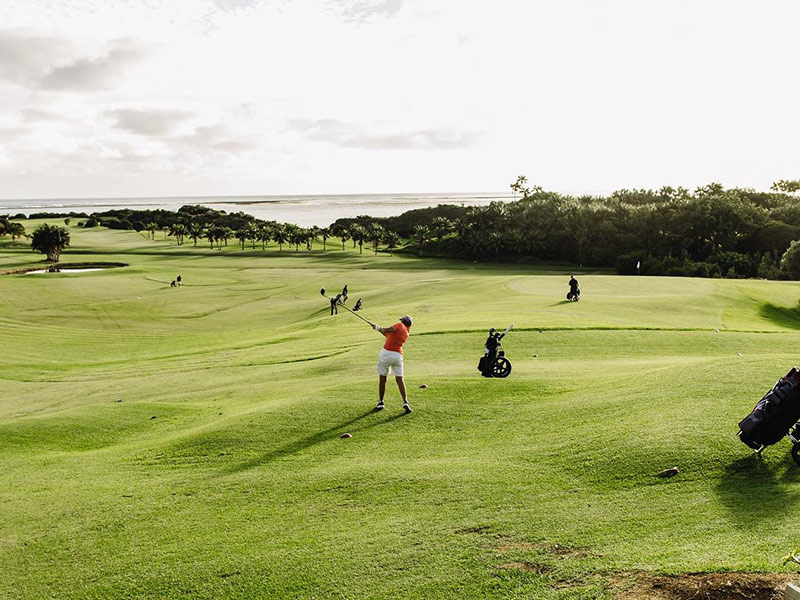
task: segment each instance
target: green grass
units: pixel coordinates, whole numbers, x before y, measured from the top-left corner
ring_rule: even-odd
[[[584,299],[578,304],[564,302],[568,270],[364,255],[331,242],[328,252],[240,250],[236,242],[222,252],[128,232],[72,227],[73,244],[63,262],[121,261],[129,267],[84,274],[13,275],[0,277],[0,462],[0,596],[12,598],[278,598],[612,598],[611,577],[617,572],[782,571],[781,557],[799,545],[800,469],[792,463],[785,440],[758,461],[736,438],[736,425],[768,387],[795,362],[800,333],[797,284],[780,282],[579,275]],[[347,283],[354,298],[363,296],[366,315],[383,325],[408,312],[416,318],[405,356],[413,415],[402,416],[396,390],[391,384],[384,413],[370,413],[376,399],[374,364],[382,338],[347,313],[330,318],[318,288],[335,289]],[[504,342],[514,370],[507,380],[484,380],[475,369],[488,327],[504,327],[513,320],[517,327]],[[0,271],[39,265],[42,257],[0,240]],[[674,465],[682,472],[668,481],[653,474]],[[179,272],[186,284],[178,290],[168,286]]]

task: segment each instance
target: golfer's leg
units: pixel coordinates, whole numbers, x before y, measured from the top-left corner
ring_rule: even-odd
[[[396,376],[396,381],[404,404],[407,404],[407,396],[406,387],[402,376]]]
[[[379,403],[383,403],[384,401],[387,377],[383,375],[379,375]]]

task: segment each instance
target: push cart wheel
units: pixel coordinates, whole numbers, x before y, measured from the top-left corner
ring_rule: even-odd
[[[800,443],[794,443],[792,447],[791,452],[792,457],[796,464],[800,466]]]
[[[493,367],[493,376],[499,378],[505,378],[510,374],[511,370],[511,365],[510,361],[506,358],[502,357],[498,357],[495,361]]]

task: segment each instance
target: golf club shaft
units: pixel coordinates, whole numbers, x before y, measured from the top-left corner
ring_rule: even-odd
[[[340,307],[344,308],[350,312],[350,313],[359,318],[365,322],[371,325],[373,324],[370,321],[358,314],[342,303],[337,303],[337,306]],[[324,297],[328,298],[329,300],[333,300],[333,298],[324,295]]]
[[[350,312],[350,313],[368,323],[368,324],[372,324],[370,321],[360,315],[356,312],[352,310],[348,307],[343,304],[342,304],[337,305],[343,308],[344,308]]]

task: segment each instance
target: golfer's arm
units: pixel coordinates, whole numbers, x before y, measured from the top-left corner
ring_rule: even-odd
[[[379,327],[378,326],[377,331],[384,335],[388,335],[390,333],[394,332],[395,330],[393,326],[390,327]]]

